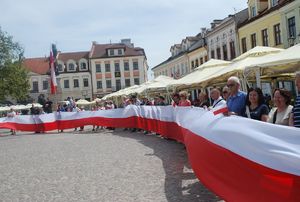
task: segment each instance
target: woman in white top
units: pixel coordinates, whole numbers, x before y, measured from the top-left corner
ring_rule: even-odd
[[[276,107],[272,108],[272,109],[269,114],[269,117],[268,122],[281,125],[289,125],[289,117],[290,117],[293,106],[290,105],[291,99],[291,95],[289,91],[285,89],[275,89],[273,96],[274,103]]]

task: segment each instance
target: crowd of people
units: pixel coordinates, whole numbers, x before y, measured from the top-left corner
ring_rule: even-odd
[[[300,72],[296,72],[295,81],[296,86],[299,92],[295,100],[294,105],[291,105],[292,95],[287,89],[275,89],[273,93],[273,100],[274,106],[269,106],[268,99],[263,94],[262,90],[259,88],[249,88],[247,93],[240,90],[241,85],[239,79],[234,76],[230,77],[227,81],[227,85],[221,89],[217,88],[210,89],[210,100],[206,92],[200,92],[197,99],[191,102],[187,91],[181,91],[172,95],[171,103],[167,102],[164,96],[156,96],[151,100],[144,96],[139,99],[136,94],[128,97],[124,96],[121,104],[117,105],[111,100],[97,102],[95,106],[92,107],[91,111],[116,109],[118,107],[123,108],[129,105],[146,106],[165,106],[170,104],[175,107],[189,107],[187,106],[201,107],[207,110],[227,106],[228,110],[224,115],[229,116],[234,115],[241,116],[260,121],[289,126],[300,127]],[[39,97],[39,101],[43,107],[42,108],[38,108],[33,105],[30,110],[30,115],[37,115],[47,113],[52,113],[53,102],[48,97],[46,101],[43,97]],[[85,110],[83,106],[79,107],[76,104],[73,98],[69,97],[63,104],[58,104],[56,111],[59,112],[79,112]],[[13,107],[7,114],[8,117],[13,117],[17,115]],[[93,131],[99,130],[99,126],[93,126]],[[84,126],[80,126],[80,131],[84,130]],[[15,130],[11,130],[12,134],[16,134]],[[129,129],[134,132],[139,129]],[[107,128],[112,130],[115,128],[109,127]],[[148,131],[143,132],[148,133]]]

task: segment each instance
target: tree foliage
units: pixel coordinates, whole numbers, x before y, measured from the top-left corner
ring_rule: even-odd
[[[0,101],[6,100],[9,96],[10,97],[19,101],[25,100],[28,96],[29,84],[26,69],[22,67],[22,61],[23,57],[22,56],[24,52],[23,48],[21,47],[19,43],[13,41],[13,37],[7,34],[6,32],[2,31],[0,26]]]

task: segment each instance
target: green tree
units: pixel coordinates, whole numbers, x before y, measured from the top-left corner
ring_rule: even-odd
[[[30,86],[28,80],[26,68],[22,67],[22,62],[24,50],[19,43],[13,41],[13,37],[7,34],[6,32],[2,31],[0,26],[0,102],[10,97],[18,101],[22,101],[27,99],[28,95],[28,91]]]

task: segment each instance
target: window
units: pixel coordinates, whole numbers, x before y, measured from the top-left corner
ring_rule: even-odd
[[[64,88],[69,88],[69,80],[64,80]]]
[[[244,39],[243,37],[241,41],[242,47],[242,53],[243,53],[247,52],[247,48],[246,39],[244,36]]]
[[[215,55],[214,50],[211,50],[211,58],[215,58]]]
[[[125,86],[128,87],[130,86],[130,79],[125,79]]]
[[[275,26],[274,24],[274,35],[275,45],[277,45],[281,44],[281,35],[280,24],[276,24]]]
[[[110,51],[110,56],[113,56],[114,54],[114,50],[112,49],[108,50]]]
[[[228,60],[227,47],[227,46],[225,43],[222,48],[223,50],[223,58],[224,60]]]
[[[68,67],[69,71],[75,71],[75,65],[73,63],[69,63]]]
[[[262,30],[262,38],[263,46],[268,46],[268,34],[267,29],[263,29],[265,30]]]
[[[194,61],[192,61],[191,64],[192,69],[194,69],[195,68],[194,63]]]
[[[234,41],[232,41],[228,44],[230,45],[230,50],[231,60],[235,58],[236,56],[235,48],[235,44]]]
[[[96,64],[96,72],[101,72],[101,64]]]
[[[251,48],[257,47],[256,46],[256,33],[252,33],[254,34],[251,34]]]
[[[134,83],[135,85],[139,85],[139,78],[134,78]]]
[[[221,59],[221,51],[219,46],[216,51],[217,53],[217,59]]]
[[[280,0],[271,0],[271,7],[273,7],[277,5],[278,5],[278,1]]]
[[[88,78],[84,78],[83,81],[83,85],[84,87],[88,87],[89,86],[89,82]]]
[[[129,63],[130,62],[126,61],[124,63],[124,71],[129,71]]]
[[[204,62],[207,62],[208,60],[208,56],[206,55],[204,59]]]
[[[102,81],[97,81],[97,89],[102,89]]]
[[[111,88],[111,80],[106,80],[106,88]]]
[[[200,61],[200,65],[203,64],[203,58],[201,56]]]
[[[43,90],[47,90],[48,88],[48,82],[49,81],[45,80],[43,82]]]
[[[38,81],[33,81],[32,84],[32,91],[33,93],[37,93],[38,91]]]
[[[118,49],[118,55],[122,55],[122,49]]]
[[[111,70],[110,69],[110,65],[111,64],[107,63],[105,65],[105,72],[110,72]]]
[[[113,65],[115,65],[115,72],[120,72],[120,66],[118,62],[117,62]]]
[[[198,59],[196,59],[195,63],[195,67],[198,67],[199,65]],[[183,70],[183,66],[182,64],[182,68]],[[182,72],[183,74],[183,71]]]
[[[138,62],[136,61],[134,62],[133,63],[133,70],[138,70],[139,69],[138,64]]]
[[[80,69],[82,70],[86,70],[87,68],[87,64],[85,62],[81,62],[80,65]]]
[[[291,38],[293,37],[294,39],[296,36],[296,30],[295,21],[295,17],[292,17],[288,19],[288,37]]]
[[[255,7],[251,7],[251,17],[255,17],[256,15],[256,7],[254,6]]]
[[[58,71],[61,72],[63,71],[63,65],[62,64],[58,64]]]
[[[121,88],[121,83],[120,79],[116,79],[116,91],[120,90]]]
[[[75,88],[79,88],[79,80],[78,79],[74,79],[73,82],[74,89]]]

